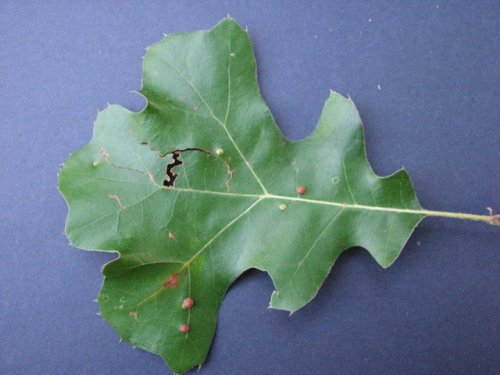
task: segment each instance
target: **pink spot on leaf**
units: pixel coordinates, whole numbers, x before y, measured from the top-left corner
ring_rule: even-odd
[[[175,274],[170,275],[170,277],[162,284],[166,287],[174,287],[178,284],[179,280],[179,276],[176,272]]]

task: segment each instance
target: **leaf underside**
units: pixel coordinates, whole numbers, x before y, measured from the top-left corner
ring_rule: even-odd
[[[114,104],[98,114],[91,142],[70,157],[60,172],[59,187],[69,207],[66,232],[72,244],[83,249],[119,252],[119,257],[104,267],[104,283],[98,298],[102,317],[116,329],[121,337],[136,346],[161,355],[174,372],[182,372],[204,362],[214,334],[219,307],[228,288],[246,270],[255,268],[269,273],[276,289],[271,296],[270,307],[294,312],[315,296],[342,251],[354,246],[365,247],[381,266],[388,267],[397,257],[417,223],[424,217],[407,173],[401,170],[388,177],[377,177],[367,161],[361,119],[352,101],[334,92],[327,99],[314,134],[301,141],[290,141],[281,134],[259,92],[253,50],[247,33],[231,19],[225,19],[210,30],[170,35],[148,49],[144,61],[142,93],[148,105],[137,114]],[[194,308],[182,309],[182,301],[189,296],[195,300]],[[179,330],[180,324],[189,324],[190,330],[186,334]],[[302,185],[308,189],[304,195],[297,194],[296,188]]]

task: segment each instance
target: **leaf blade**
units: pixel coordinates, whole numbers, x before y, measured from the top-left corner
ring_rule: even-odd
[[[415,226],[424,217],[408,176],[404,169],[384,178],[375,175],[367,160],[361,119],[352,101],[332,92],[326,102],[315,131],[303,141],[292,142],[282,136],[259,92],[252,49],[248,36],[234,21],[226,19],[208,31],[172,35],[149,49],[144,64],[143,93],[148,103],[143,111],[134,113],[113,105],[97,116],[93,140],[70,158],[60,173],[60,189],[68,204],[67,234],[73,244],[82,248],[120,252],[120,257],[104,267],[105,280],[99,298],[102,316],[127,340],[137,346],[161,355],[174,371],[182,372],[204,361],[214,334],[218,310],[228,288],[246,269],[255,268],[268,272],[276,288],[271,298],[271,307],[293,311],[302,307],[314,297],[341,253],[354,245],[366,248],[381,266],[387,267],[397,258]],[[173,187],[162,186],[170,158],[162,156],[176,151],[184,163],[172,170],[179,175]],[[193,297],[197,304],[187,312],[180,307],[185,297]],[[297,185],[308,186],[304,197],[295,192]],[[179,331],[180,324],[188,324],[191,329],[187,334]]]

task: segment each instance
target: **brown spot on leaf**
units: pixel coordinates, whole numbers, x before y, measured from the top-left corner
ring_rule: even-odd
[[[230,190],[230,184],[233,177],[233,173],[235,172],[235,169],[231,169],[230,165],[224,160],[223,162],[227,169],[227,173],[228,177],[225,182],[225,188],[226,186],[228,193]]]
[[[100,146],[99,151],[99,152],[108,164],[111,164],[110,157],[110,156],[107,150],[102,146]]]
[[[109,195],[108,193],[109,198],[116,200],[117,203],[119,204],[120,208],[124,209],[127,208],[125,205],[123,205],[120,199],[117,195],[109,193]]]

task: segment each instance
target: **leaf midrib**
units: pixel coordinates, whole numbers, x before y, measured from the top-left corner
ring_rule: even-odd
[[[429,211],[420,209],[411,209],[392,207],[381,206],[365,205],[354,203],[329,201],[282,195],[272,194],[255,194],[241,193],[221,192],[206,190],[190,189],[186,188],[164,187],[158,187],[164,190],[170,190],[182,192],[202,194],[216,195],[232,197],[249,198],[254,198],[258,200],[265,199],[273,199],[277,200],[298,202],[345,208],[365,210],[410,214],[425,215]]]

